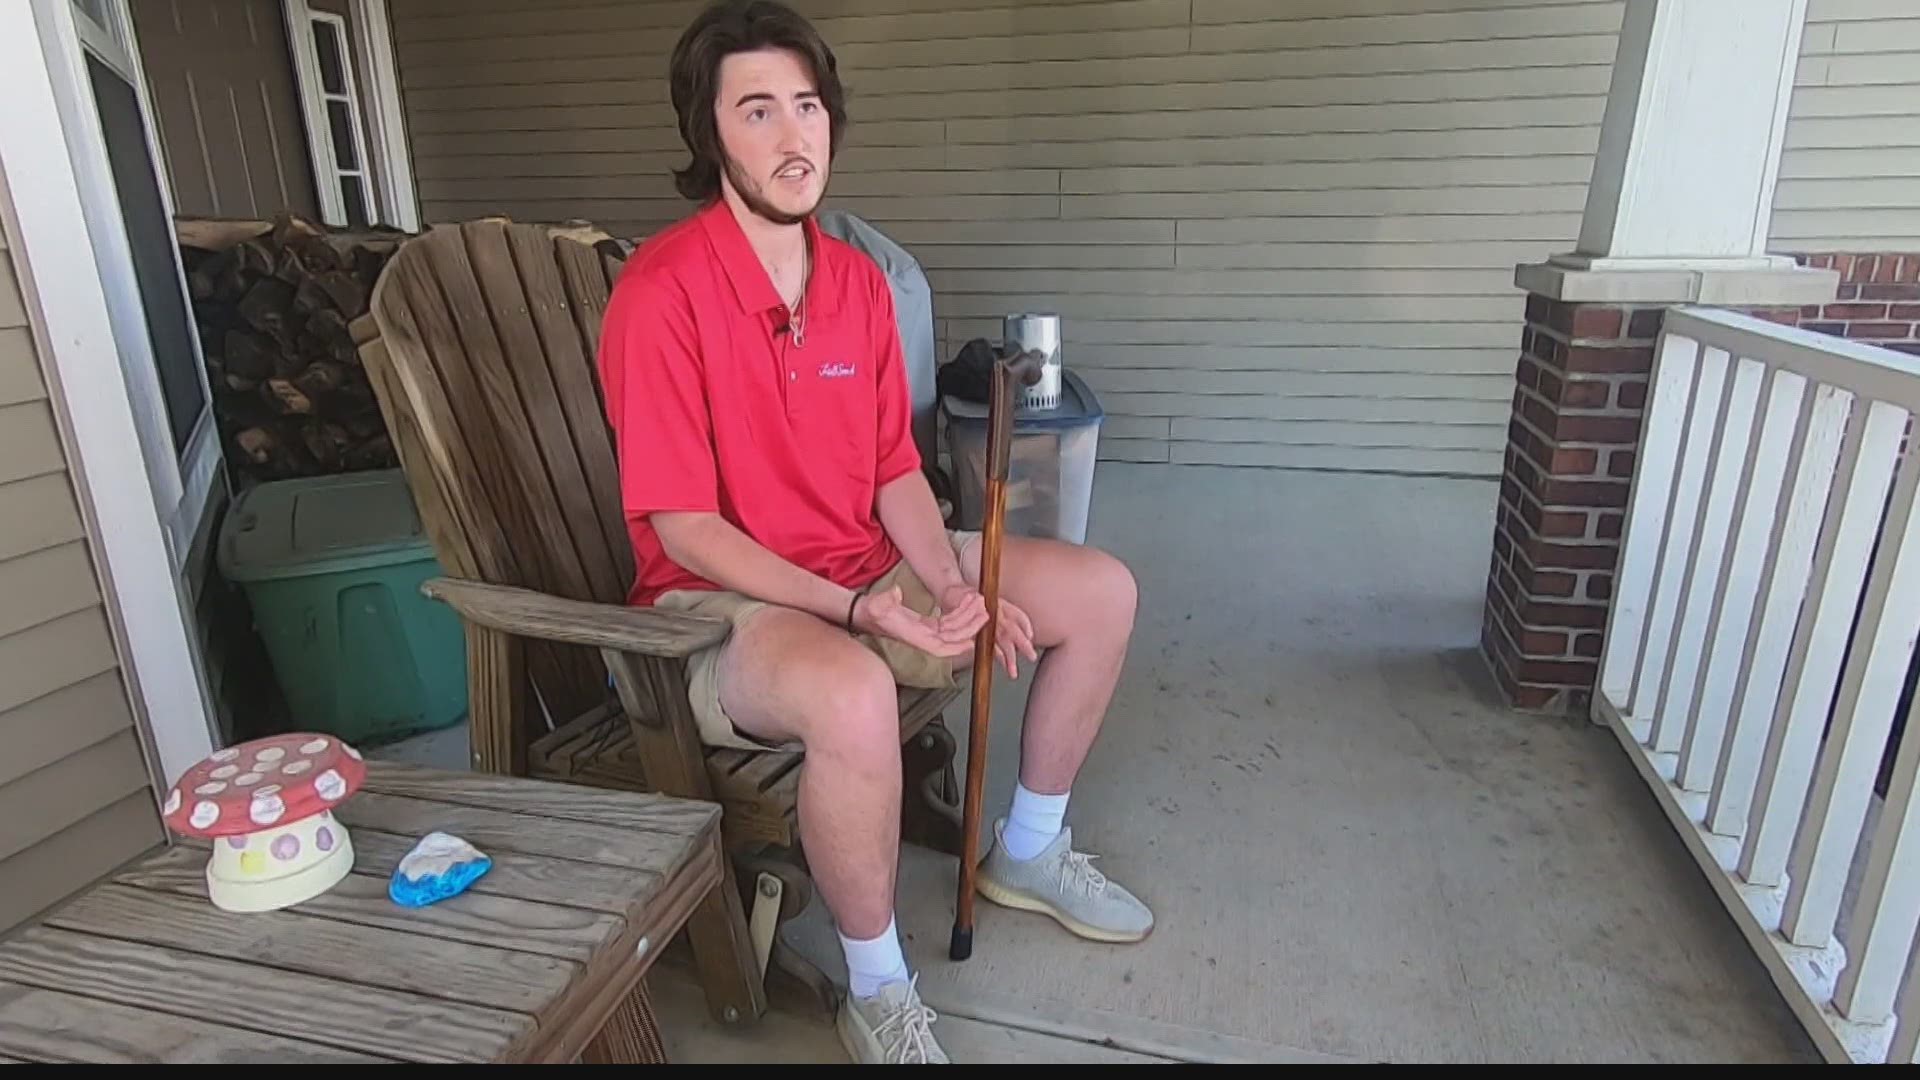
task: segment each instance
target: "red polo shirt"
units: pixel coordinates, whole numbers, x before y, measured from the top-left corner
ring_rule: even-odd
[[[656,511],[715,511],[778,556],[848,588],[865,587],[901,557],[878,523],[876,489],[921,465],[911,433],[911,402],[889,284],[870,258],[807,221],[804,227],[815,257],[798,337],[788,329],[788,312],[728,205],[719,200],[649,239],[628,260],[605,312],[598,362],[621,475],[623,505],[636,557],[636,578],[629,601],[644,606],[671,589],[719,589],[668,559],[648,519]]]

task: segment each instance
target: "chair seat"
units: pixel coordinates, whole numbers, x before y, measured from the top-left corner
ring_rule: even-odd
[[[706,748],[705,759],[715,798],[723,807],[723,834],[729,851],[751,851],[765,845],[790,845],[796,841],[800,752]],[[616,701],[610,700],[533,742],[529,752],[529,771],[536,777],[635,791],[650,791],[630,726]],[[902,687],[899,694],[900,736],[903,745],[923,731],[960,692],[959,687],[934,690]]]

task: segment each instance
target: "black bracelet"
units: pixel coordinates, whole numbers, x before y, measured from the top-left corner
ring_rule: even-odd
[[[856,632],[854,626],[854,617],[858,602],[861,597],[861,592],[855,591],[849,605],[845,626],[846,632],[853,636]]]

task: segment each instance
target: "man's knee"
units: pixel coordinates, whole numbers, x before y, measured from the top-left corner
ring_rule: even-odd
[[[1129,566],[1117,557],[1101,549],[1086,547],[1084,580],[1087,590],[1086,600],[1101,614],[1102,620],[1130,628],[1138,607],[1138,584]]]
[[[897,770],[899,758],[898,696],[895,682],[885,663],[870,651],[856,646],[820,664],[815,692],[803,706],[806,718],[803,742],[809,754],[826,754],[858,766]]]

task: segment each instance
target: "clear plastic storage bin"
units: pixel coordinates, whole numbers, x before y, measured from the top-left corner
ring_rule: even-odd
[[[1085,543],[1097,453],[1098,432],[1104,415],[1095,395],[1074,372],[1064,370],[1059,405],[1046,410],[1016,406],[1006,498],[1006,533]],[[984,521],[988,406],[947,396],[941,402],[957,496],[957,518],[960,528],[978,530]]]

